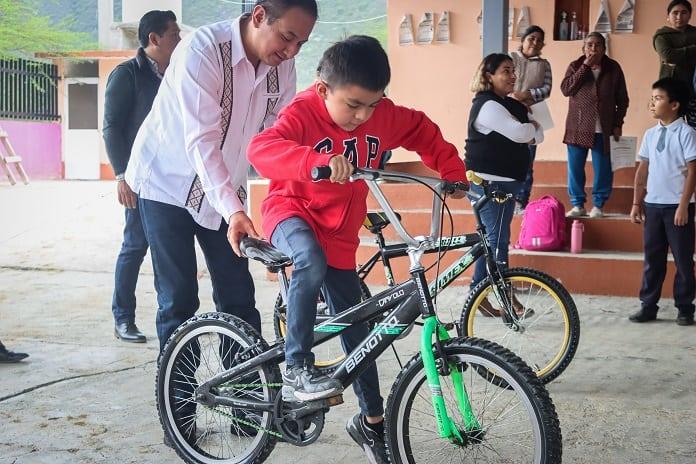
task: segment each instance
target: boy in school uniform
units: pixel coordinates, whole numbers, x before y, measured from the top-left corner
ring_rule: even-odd
[[[650,109],[658,124],[645,132],[639,153],[640,162],[635,176],[633,204],[630,214],[632,223],[644,223],[644,272],[640,293],[641,309],[629,317],[630,321],[639,323],[656,320],[661,290],[666,274],[668,246],[672,251],[676,268],[673,291],[676,306],[678,310],[677,325],[694,325],[694,301],[696,290],[693,259],[695,234],[694,217],[694,189],[696,185],[696,132],[683,119],[690,93],[686,84],[673,78],[663,78],[653,84]]]
[[[252,139],[247,152],[250,162],[260,174],[270,180],[269,193],[262,206],[263,230],[275,246],[293,259],[294,268],[288,294],[286,350],[286,370],[283,374],[283,394],[285,399],[305,401],[332,396],[343,391],[339,381],[322,375],[315,370],[312,348],[316,301],[322,285],[328,302],[336,313],[359,303],[360,293],[355,256],[359,243],[358,234],[366,213],[367,186],[363,181],[347,182],[354,168],[378,168],[384,152],[400,146],[419,153],[425,164],[449,181],[465,181],[465,167],[455,147],[444,140],[439,129],[424,113],[398,106],[383,95],[391,77],[388,59],[377,39],[365,36],[352,36],[327,49],[319,63],[317,81],[308,89],[299,93],[281,113],[274,125]],[[366,452],[371,462],[387,462],[383,433],[383,400],[380,393],[376,366],[374,362],[353,384],[362,411],[347,422],[347,432]],[[347,331],[342,337],[344,349],[351,352],[368,334],[367,325]],[[311,169],[323,165],[331,166],[330,181],[311,182]]]

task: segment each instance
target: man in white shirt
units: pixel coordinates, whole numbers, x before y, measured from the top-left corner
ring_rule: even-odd
[[[218,311],[234,314],[251,324],[260,333],[260,316],[255,307],[254,287],[247,260],[239,257],[239,241],[246,235],[259,237],[245,211],[247,171],[246,147],[251,137],[273,123],[279,110],[290,101],[296,91],[296,78],[293,58],[307,40],[317,18],[316,0],[258,0],[252,12],[231,21],[225,21],[202,27],[185,38],[173,54],[151,111],[143,123],[134,143],[126,174],[126,181],[139,196],[138,205],[151,251],[158,299],[157,329],[161,351],[169,337],[180,324],[195,314],[199,306],[196,258],[194,244],[194,236],[203,250],[213,285],[213,297]]]

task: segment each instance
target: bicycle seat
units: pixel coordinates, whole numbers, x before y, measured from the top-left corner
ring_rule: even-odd
[[[257,260],[262,263],[267,267],[272,268],[282,268],[292,264],[292,260],[270,244],[269,242],[249,237],[244,237],[240,243],[240,249],[243,255],[251,259]]]
[[[367,228],[371,233],[376,234],[390,224],[390,222],[385,213],[377,211],[375,212],[367,212],[366,217],[362,225]],[[396,216],[400,220],[402,216],[395,212]]]

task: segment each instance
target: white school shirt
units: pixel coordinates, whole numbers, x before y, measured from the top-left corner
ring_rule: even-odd
[[[516,119],[504,106],[497,102],[492,100],[487,100],[481,107],[474,123],[474,128],[479,132],[486,135],[494,131],[515,142],[520,143],[525,143],[533,139],[536,145],[542,143],[544,139],[544,133],[541,127],[535,128],[533,124],[529,123],[523,123]],[[515,181],[512,178],[485,173],[477,173],[478,176],[489,181]],[[530,121],[533,120],[532,114],[529,114]]]
[[[659,123],[645,132],[639,151],[639,158],[648,162],[647,192],[644,199],[645,203],[672,205],[678,205],[683,191],[688,169],[687,164],[696,160],[696,131],[680,118],[666,126]],[[666,127],[665,140],[665,148],[658,152],[657,147],[662,127]],[[689,202],[694,202],[693,196]]]
[[[275,121],[278,111],[290,101],[296,92],[296,78],[294,60],[288,60],[272,68],[260,62],[257,71],[247,58],[241,41],[240,18],[201,27],[181,41],[174,52],[150,112],[141,126],[134,142],[125,176],[130,187],[143,198],[186,208],[199,225],[216,231],[234,213],[245,210],[247,196],[246,185],[249,164],[246,157],[247,145],[253,136]]]

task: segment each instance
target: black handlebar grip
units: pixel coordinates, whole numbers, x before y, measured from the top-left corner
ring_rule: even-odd
[[[328,166],[320,166],[312,168],[311,172],[311,176],[312,180],[316,181],[324,179],[329,179],[331,175],[331,168]]]

